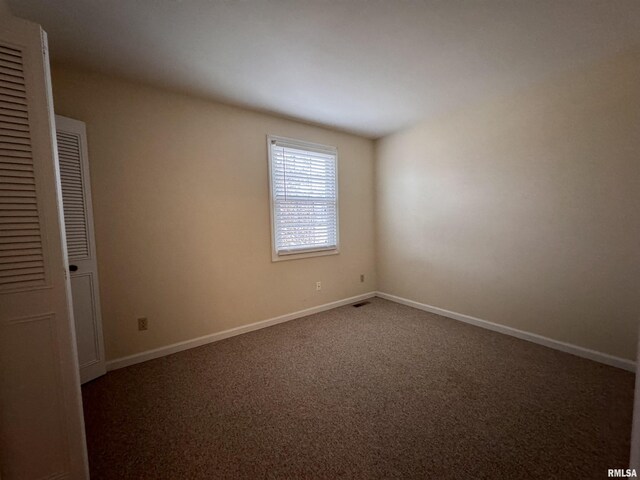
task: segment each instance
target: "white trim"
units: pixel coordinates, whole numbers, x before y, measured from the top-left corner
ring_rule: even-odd
[[[388,300],[401,304],[463,322],[476,326],[511,336],[538,344],[567,353],[626,370],[634,372],[636,369],[636,363],[631,360],[622,358],[546,337],[467,315],[447,310],[382,292],[376,292],[376,296]]]
[[[328,303],[302,310],[246,325],[161,347],[136,354],[111,360],[106,363],[107,372],[168,355],[285,322],[325,311],[374,297],[378,297],[425,311],[500,333],[508,335],[591,360],[633,372],[636,368],[636,362],[546,337],[463,314],[443,309],[382,292],[369,292],[363,294]]]
[[[376,296],[376,292],[369,292],[363,294],[324,304],[287,314],[242,326],[180,342],[128,356],[123,357],[108,361],[106,364],[107,372],[168,355],[214,342],[264,328],[321,312],[361,301]]]

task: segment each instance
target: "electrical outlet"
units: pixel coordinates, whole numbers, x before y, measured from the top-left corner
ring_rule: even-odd
[[[141,317],[143,318],[138,318],[138,330],[141,331],[148,330],[148,319],[145,317]]]
[[[362,274],[360,276],[360,281],[362,284],[365,280],[365,276],[366,275]]]
[[[317,282],[316,283],[316,290],[319,291],[321,290],[322,286],[320,281],[319,281]]]

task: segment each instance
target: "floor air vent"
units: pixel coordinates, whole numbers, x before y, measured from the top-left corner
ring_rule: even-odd
[[[364,301],[357,303],[353,304],[353,307],[358,308],[366,305],[372,303],[369,301]]]

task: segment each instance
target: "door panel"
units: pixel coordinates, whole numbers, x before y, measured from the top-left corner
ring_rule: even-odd
[[[7,400],[1,417],[26,432],[30,432],[29,438],[25,438],[2,445],[2,455],[12,459],[12,464],[3,469],[3,478],[12,478],[37,479],[46,477],[52,472],[63,472],[66,467],[64,460],[67,446],[64,440],[65,433],[64,418],[58,415],[51,415],[51,411],[61,411],[63,402],[57,385],[59,381],[57,368],[58,360],[54,346],[56,342],[53,324],[56,320],[52,314],[15,319],[2,325],[3,330],[0,336],[0,360],[9,373],[3,376],[1,387],[20,384],[22,388],[19,392],[8,390],[11,395]],[[25,383],[21,378],[25,371],[29,372],[29,382]],[[38,461],[33,461],[33,452],[39,452]],[[46,396],[42,395],[42,391],[51,392]],[[30,345],[30,349],[25,349],[24,345]]]
[[[80,368],[85,368],[100,361],[100,357],[97,339],[98,335],[97,331],[95,306],[93,295],[93,290],[92,273],[87,273],[71,277],[71,283],[73,302],[74,317],[76,328],[76,336],[78,347],[78,357]]]

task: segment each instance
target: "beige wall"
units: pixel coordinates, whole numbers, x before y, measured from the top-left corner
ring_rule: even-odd
[[[377,141],[375,182],[373,142],[358,137],[69,68],[52,69],[56,112],[87,122],[107,358],[112,359],[363,293],[377,290],[634,360],[637,319],[640,315],[640,257],[638,249],[640,234],[640,52],[634,51],[519,93],[479,104]],[[338,146],[340,154],[341,255],[271,263],[265,135],[269,133]],[[137,332],[136,318],[148,316],[150,331]],[[323,291],[314,291],[317,280],[323,281]],[[359,282],[360,273],[367,275],[365,284]]]
[[[622,357],[635,360],[636,328],[640,313],[640,56],[637,50],[571,74],[559,77],[528,91],[487,102],[391,136],[377,142],[377,262],[380,291],[432,305]]]
[[[362,138],[81,71],[57,67],[52,72],[56,113],[87,122],[88,138],[106,353],[109,360],[375,290],[373,141]],[[339,255],[271,263],[266,135],[275,134],[336,146],[339,151],[341,251]],[[138,332],[136,318],[142,316],[149,317],[149,331]],[[315,291],[315,281],[322,281],[322,291]],[[367,275],[365,283],[360,283],[360,273]]]

